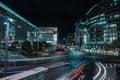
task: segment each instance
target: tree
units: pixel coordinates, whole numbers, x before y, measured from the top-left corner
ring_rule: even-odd
[[[21,46],[22,54],[28,57],[32,57],[34,54],[34,50],[31,44],[31,42],[30,42],[26,40],[26,41],[23,42]]]
[[[38,50],[38,51],[45,52],[46,50],[49,46],[49,44],[44,41],[40,42],[35,42],[33,43],[33,47],[36,53],[37,53],[37,48]]]

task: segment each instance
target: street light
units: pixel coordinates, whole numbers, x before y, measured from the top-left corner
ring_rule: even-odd
[[[14,22],[12,21],[14,20],[8,17],[6,18],[5,16],[5,22],[3,23],[7,26],[6,27],[5,40],[5,76],[7,73],[7,67],[8,63],[7,65],[8,59],[8,44],[9,36],[9,32],[10,22]]]
[[[39,53],[39,35],[37,38],[37,56]]]
[[[39,54],[39,44],[42,37],[41,34],[38,34],[37,39],[37,54]]]
[[[5,49],[5,76],[7,73],[7,64],[8,52],[8,42],[9,30],[9,22],[7,22],[9,21],[5,22],[6,26],[6,30],[5,39],[5,46],[6,44]]]

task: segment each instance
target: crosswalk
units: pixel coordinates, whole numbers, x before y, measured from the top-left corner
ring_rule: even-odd
[[[105,64],[103,65],[107,68],[113,68],[120,67],[120,64],[110,63],[109,64]]]

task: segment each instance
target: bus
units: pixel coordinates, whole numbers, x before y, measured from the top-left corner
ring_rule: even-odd
[[[37,67],[37,68],[25,71],[23,71],[23,72],[12,75],[2,78],[0,78],[0,80],[48,80],[48,76],[47,71],[48,73],[48,68],[41,67]]]

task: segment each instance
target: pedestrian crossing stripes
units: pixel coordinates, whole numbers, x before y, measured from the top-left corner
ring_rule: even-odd
[[[120,64],[115,64],[109,63],[111,64],[105,64],[103,65],[107,68],[113,68],[120,67]]]

